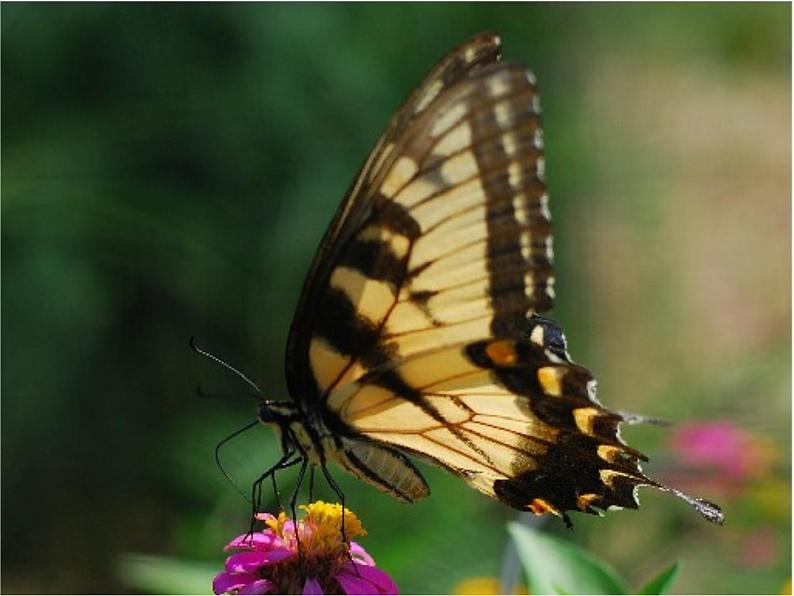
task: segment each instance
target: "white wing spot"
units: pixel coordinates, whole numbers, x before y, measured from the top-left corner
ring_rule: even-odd
[[[518,143],[516,137],[513,133],[508,133],[502,136],[502,145],[505,152],[508,157],[513,157],[517,153],[518,149]]]
[[[540,210],[542,215],[547,221],[551,221],[551,215],[548,204],[549,198],[545,192],[540,199]]]
[[[513,199],[513,206],[514,216],[518,223],[522,225],[527,225],[529,222],[529,217],[525,205],[526,197],[524,193],[518,193]]]
[[[512,119],[512,111],[508,102],[503,102],[494,106],[494,114],[498,125],[502,128],[507,128],[511,125]]]
[[[523,178],[523,170],[520,162],[512,162],[508,167],[509,183],[512,187],[517,188],[519,187]]]
[[[538,151],[542,151],[544,149],[543,132],[542,128],[535,129],[533,142],[535,147]]]
[[[520,235],[521,253],[524,259],[528,261],[531,259],[532,253],[532,247],[531,243],[532,239],[530,232],[526,231]]]
[[[488,80],[487,84],[489,92],[492,98],[495,98],[505,94],[509,89],[509,85],[501,78],[496,77]]]
[[[536,165],[537,175],[540,180],[543,180],[545,177],[545,159],[542,155],[537,158]]]
[[[548,235],[545,239],[545,253],[547,258],[550,262],[553,261],[554,254],[553,250],[552,237]]]

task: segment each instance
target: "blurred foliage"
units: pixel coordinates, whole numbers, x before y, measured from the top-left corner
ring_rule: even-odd
[[[634,586],[678,558],[686,563],[674,588],[693,593],[778,592],[790,570],[790,7],[786,4],[52,4],[2,4],[2,359],[3,591],[125,591],[134,587],[116,565],[122,552],[138,552],[177,561],[162,573],[177,578],[189,562],[220,569],[222,545],[246,523],[249,507],[214,467],[212,451],[217,441],[254,418],[255,408],[244,384],[189,351],[190,335],[255,379],[269,397],[286,397],[282,352],[292,312],[314,249],[346,187],[390,115],[439,56],[478,30],[501,32],[507,57],[525,62],[537,73],[543,94],[548,171],[555,220],[559,299],[555,314],[567,330],[573,357],[595,370],[606,405],[676,420],[727,419],[775,446],[777,462],[765,476],[729,492],[716,482],[696,489],[725,506],[729,524],[711,528],[678,501],[646,491],[642,512],[610,513],[605,520],[576,515],[576,534],[549,528],[611,562]],[[402,505],[338,473],[349,501],[371,531],[364,544],[407,592],[445,592],[464,577],[499,575],[511,512],[465,488],[460,481],[428,468],[432,497],[414,506]],[[231,474],[243,489],[278,452],[271,431],[257,428],[223,450]],[[674,474],[660,428],[628,429],[630,443],[652,454],[649,472],[666,478]],[[752,539],[768,549],[768,556],[747,555]],[[196,383],[226,398],[196,398]],[[169,584],[174,592],[197,589],[187,580]]]
[[[526,575],[528,579],[531,593],[540,594],[662,594],[668,593],[679,571],[679,563],[675,562],[652,579],[637,591],[629,591],[626,583],[609,564],[583,549],[566,540],[555,537],[517,522],[510,522],[509,531],[514,541]]]

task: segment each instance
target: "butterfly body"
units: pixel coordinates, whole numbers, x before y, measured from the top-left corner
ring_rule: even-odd
[[[500,41],[494,34],[481,34],[445,56],[397,112],[360,171],[326,233],[308,275],[290,331],[286,355],[287,380],[292,402],[262,402],[259,418],[279,428],[284,449],[323,469],[331,461],[365,482],[403,501],[413,502],[429,494],[428,484],[407,456],[412,454],[452,472],[478,491],[518,509],[563,516],[568,509],[593,513],[613,506],[637,508],[636,487],[642,484],[665,488],[644,475],[638,463],[646,458],[619,439],[618,426],[623,417],[604,408],[596,398],[592,373],[570,360],[561,327],[540,314],[553,307],[554,283],[551,220],[545,183],[540,106],[535,77],[519,64],[499,61]]]

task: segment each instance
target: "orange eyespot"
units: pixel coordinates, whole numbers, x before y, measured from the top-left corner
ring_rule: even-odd
[[[505,340],[498,340],[492,342],[486,347],[485,351],[487,355],[496,366],[509,366],[515,364],[519,358],[512,342]]]
[[[551,513],[560,516],[561,512],[555,507],[543,499],[536,498],[531,501],[529,505],[529,509],[533,514],[538,515],[542,515],[547,513]]]
[[[588,493],[586,494],[582,494],[577,497],[577,505],[579,509],[583,511],[587,511],[591,504],[595,501],[600,498],[599,495],[592,493]]]

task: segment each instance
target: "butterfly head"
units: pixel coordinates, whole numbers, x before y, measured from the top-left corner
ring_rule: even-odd
[[[259,405],[257,415],[260,421],[265,424],[272,424],[282,428],[288,427],[293,422],[297,421],[300,416],[299,412],[295,404],[288,402],[282,402],[270,400],[263,400]]]

